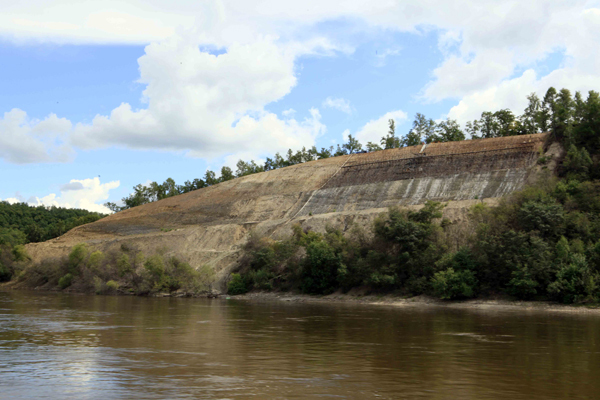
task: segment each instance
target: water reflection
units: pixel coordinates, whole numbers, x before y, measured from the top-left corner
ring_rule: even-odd
[[[380,398],[385,399],[506,399],[560,399],[595,398],[600,385],[599,317],[595,315],[570,315],[535,312],[454,311],[441,308],[391,308],[337,304],[306,304],[193,299],[86,296],[21,292],[0,292],[0,398],[185,398],[218,399],[251,397],[281,399],[332,397],[352,399]]]

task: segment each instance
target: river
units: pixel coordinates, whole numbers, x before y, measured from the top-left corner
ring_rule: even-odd
[[[336,304],[202,299],[119,297],[9,291],[0,293],[0,399],[109,399],[134,398],[247,399],[511,399],[594,399],[600,397],[600,314],[574,314],[518,310],[450,310],[444,307],[426,306],[404,308],[355,304]]]

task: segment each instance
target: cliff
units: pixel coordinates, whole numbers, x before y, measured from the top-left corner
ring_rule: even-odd
[[[445,212],[450,219],[462,219],[467,207],[478,201],[492,202],[538,179],[541,171],[536,160],[545,153],[559,157],[561,150],[557,143],[550,144],[548,134],[531,135],[433,144],[329,158],[247,176],[117,213],[96,222],[75,228],[61,237],[47,242],[28,245],[28,251],[35,261],[66,254],[74,244],[83,242],[104,251],[124,245],[149,253],[162,248],[166,252],[185,256],[193,266],[208,264],[214,268],[219,278],[224,278],[236,263],[240,246],[253,229],[276,238],[289,234],[292,225],[298,222],[317,230],[323,230],[328,223],[347,229],[352,223],[367,224],[387,207],[396,205],[415,207],[429,200],[449,202]]]

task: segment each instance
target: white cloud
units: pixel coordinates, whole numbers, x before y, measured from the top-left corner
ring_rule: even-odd
[[[444,57],[420,95],[429,102],[456,97],[460,102],[448,115],[462,119],[477,115],[484,109],[520,107],[530,90],[544,91],[548,86],[594,89],[600,79],[600,59],[592,49],[600,40],[600,10],[595,2],[584,0],[505,1],[487,0],[417,0],[374,2],[347,0],[342,7],[334,0],[307,0],[300,2],[265,0],[258,3],[244,0],[184,1],[153,0],[148,2],[110,0],[78,2],[63,0],[25,0],[5,5],[0,16],[0,37],[16,41],[41,41],[63,43],[150,43],[139,62],[142,83],[147,85],[144,95],[148,101],[148,109],[134,110],[124,103],[105,116],[98,115],[91,124],[79,124],[74,128],[73,143],[84,148],[123,146],[131,148],[188,151],[191,156],[206,157],[244,152],[254,156],[310,144],[325,130],[316,111],[303,122],[292,118],[293,114],[283,114],[283,120],[264,110],[265,106],[286,96],[296,84],[296,60],[303,54],[333,54],[337,51],[352,52],[354,43],[341,32],[320,33],[315,26],[323,21],[352,20],[354,32],[391,30],[414,33],[433,32],[438,35],[438,48]],[[53,159],[46,149],[48,138],[41,136],[30,127],[19,133],[25,145],[11,140],[11,146],[5,145],[7,128],[0,125],[0,156],[12,162],[32,162]],[[546,76],[539,77],[532,69],[556,51],[563,52],[568,61]],[[375,141],[386,131],[366,127],[378,121],[372,121],[359,132]],[[216,57],[200,50],[199,45],[227,49],[227,53]],[[331,99],[344,112],[350,111],[349,104]],[[398,51],[393,48],[383,58]],[[69,122],[62,121],[59,131]]]
[[[0,158],[12,163],[21,164],[43,162],[67,162],[73,154],[71,148],[63,143],[63,137],[71,128],[70,122],[63,118],[58,118],[55,114],[51,114],[45,119],[41,121],[28,118],[26,112],[15,108],[8,112],[5,112],[3,118],[0,118]]]
[[[342,133],[342,142],[345,142],[350,134],[350,130],[349,129],[345,129]]]
[[[60,190],[64,192],[65,191],[81,190],[85,188],[84,187],[82,183],[78,181],[73,181],[68,183],[60,186]]]
[[[282,112],[282,114],[285,118],[286,117],[290,118],[294,116],[296,112],[297,111],[292,108],[285,110]]]
[[[284,121],[262,107],[283,97],[297,84],[294,70],[295,50],[287,46],[279,46],[269,38],[247,45],[236,44],[228,47],[226,53],[216,56],[200,50],[197,45],[182,38],[174,38],[165,42],[152,44],[146,47],[146,54],[139,59],[141,82],[147,85],[143,93],[148,103],[147,109],[135,110],[125,103],[114,109],[109,116],[96,115],[91,124],[76,124],[71,143],[83,148],[97,148],[117,145],[137,149],[158,149],[176,151],[190,151],[190,156],[211,158],[223,155],[242,152],[254,154],[255,159],[260,155],[313,144],[316,137],[325,131],[318,110],[312,109],[309,117],[301,122],[289,116]]]
[[[102,205],[109,197],[110,190],[118,188],[121,182],[117,181],[112,181],[104,184],[100,183],[100,179],[96,177],[97,178],[79,180],[75,179],[66,184],[61,186],[60,194],[52,193],[42,197],[34,197],[26,201],[31,205],[37,206],[41,205],[48,206],[54,206],[68,208],[78,208],[101,213],[111,213],[111,211]],[[78,187],[78,190],[73,190],[73,187]],[[11,199],[6,199],[10,202]]]
[[[521,113],[527,106],[526,96],[534,91],[542,98],[549,86],[554,86],[559,89],[564,87],[576,91],[582,91],[585,99],[588,90],[597,86],[598,78],[592,74],[580,74],[568,69],[559,69],[546,76],[539,78],[534,70],[526,70],[521,76],[503,82],[486,90],[477,91],[462,98],[458,104],[450,109],[448,117],[455,119],[462,123],[479,118],[483,111],[492,111],[507,108],[516,113]]]
[[[464,58],[456,56],[451,56],[446,59],[441,66],[437,67],[433,72],[435,79],[426,86],[424,90],[424,97],[427,99],[437,101],[447,98],[459,98],[474,92],[483,88],[487,88],[492,83],[498,82],[512,73],[515,66],[511,61],[512,56],[509,50],[495,50],[493,51],[485,51],[477,55],[473,60],[467,61]]]
[[[386,136],[388,131],[390,119],[394,119],[397,126],[407,119],[407,115],[404,111],[398,110],[396,111],[392,111],[385,114],[379,118],[368,122],[356,133],[356,137],[361,143],[365,144],[368,142],[372,142],[379,144],[382,137]],[[397,131],[396,135],[400,136]]]
[[[349,101],[343,98],[335,98],[329,97],[323,102],[322,106],[325,108],[331,108],[336,109],[347,114],[351,114],[352,112],[352,108]]]
[[[600,58],[596,57],[589,49],[590,44],[600,42],[600,9],[595,9],[582,10],[575,8],[549,18],[553,23],[555,32],[552,36],[547,32],[552,26],[545,27],[541,32],[542,36],[546,35],[546,50],[556,47],[562,48],[568,60],[553,71],[544,76],[540,76],[532,69],[526,69],[521,75],[492,80],[490,84],[466,91],[458,104],[450,110],[449,116],[463,122],[479,117],[482,111],[508,108],[516,112],[521,112],[526,106],[526,96],[532,92],[536,92],[541,98],[550,86],[557,88],[567,88],[573,91],[580,91],[597,90],[600,79]]]
[[[518,113],[525,107],[526,95],[534,91],[541,95],[552,85],[559,89],[564,87],[574,90],[589,90],[595,88],[600,77],[600,59],[588,49],[600,40],[600,9],[592,8],[593,2],[577,1],[534,1],[516,3],[508,2],[490,7],[483,5],[474,12],[469,8],[470,16],[440,36],[440,48],[446,56],[440,66],[433,71],[433,79],[423,90],[423,98],[434,101],[455,97],[461,101],[448,114],[462,121],[479,117],[482,111],[509,107]],[[535,73],[535,67],[553,53],[564,54],[564,62],[545,77]]]
[[[16,198],[7,198],[3,200],[0,201],[5,201],[9,203],[9,204],[13,204],[20,203],[21,201],[20,199]]]
[[[400,54],[401,49],[399,48],[388,48],[381,51],[377,50],[375,55],[376,59],[374,65],[378,67],[382,67],[386,65],[387,58],[392,56],[396,56]]]

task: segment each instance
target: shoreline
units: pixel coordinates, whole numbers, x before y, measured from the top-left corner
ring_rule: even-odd
[[[546,301],[526,301],[489,298],[472,299],[459,301],[446,301],[423,295],[408,298],[392,295],[366,295],[362,296],[343,294],[332,294],[323,296],[274,292],[255,292],[241,295],[219,295],[220,298],[245,301],[275,301],[299,303],[326,304],[351,304],[408,308],[413,307],[424,308],[422,307],[441,308],[456,310],[478,310],[501,311],[536,311],[578,314],[593,314],[600,315],[600,305],[569,305]]]
[[[391,294],[377,295],[358,295],[334,293],[329,295],[313,295],[285,292],[252,292],[240,295],[230,295],[212,292],[213,293],[193,294],[179,292],[167,293],[162,292],[142,295],[124,292],[96,294],[92,292],[71,290],[52,290],[40,287],[35,288],[15,287],[6,283],[0,285],[0,291],[27,291],[51,293],[64,293],[74,295],[105,296],[129,296],[153,298],[203,298],[257,302],[275,302],[321,304],[338,304],[380,306],[410,308],[410,307],[423,308],[427,307],[454,310],[514,311],[554,312],[572,314],[593,314],[600,315],[600,304],[586,304],[570,305],[547,301],[526,301],[503,298],[482,298],[447,301],[424,295],[409,297],[403,297]]]

